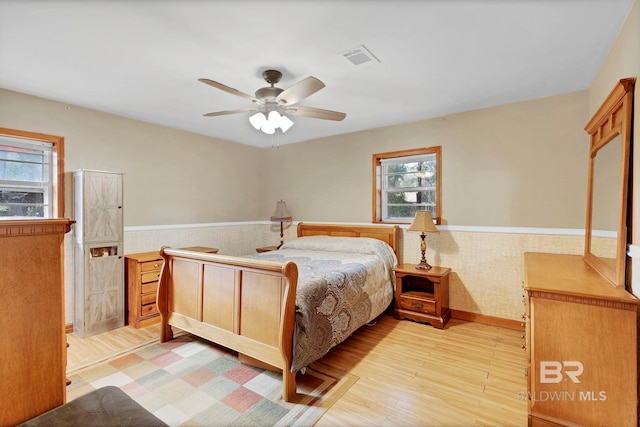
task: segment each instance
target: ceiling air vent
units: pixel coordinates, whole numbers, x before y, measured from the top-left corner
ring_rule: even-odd
[[[382,62],[374,55],[363,45],[358,46],[341,53],[345,58],[349,60],[352,64],[359,68],[363,68],[375,64]]]

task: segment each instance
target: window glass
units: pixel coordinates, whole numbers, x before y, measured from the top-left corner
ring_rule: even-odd
[[[431,212],[432,217],[439,223],[440,217],[440,173],[439,169],[440,147],[433,147],[422,149],[378,154],[374,155],[374,222],[388,222],[403,223],[412,221],[417,211],[424,210]]]
[[[56,153],[60,146],[53,142],[34,140],[22,137],[13,137],[0,131],[0,217],[27,218],[35,217],[50,218],[55,216],[54,211],[57,194],[56,190],[58,166]],[[33,134],[17,131],[20,136]]]

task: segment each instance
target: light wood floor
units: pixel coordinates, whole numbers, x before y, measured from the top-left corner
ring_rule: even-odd
[[[406,321],[399,321],[388,315],[383,315],[375,326],[361,328],[346,341],[333,349],[320,362],[358,377],[358,381],[326,412],[316,425],[321,426],[352,425],[405,426],[409,425],[430,426],[523,426],[527,425],[526,402],[519,398],[526,390],[524,371],[526,359],[519,331],[452,319],[445,330],[438,330],[427,325]],[[94,361],[106,358],[156,339],[159,335],[158,325],[138,330],[127,327],[82,340],[69,333],[68,372]]]

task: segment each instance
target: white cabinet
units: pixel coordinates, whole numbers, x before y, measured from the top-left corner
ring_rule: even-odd
[[[74,209],[76,222],[74,248],[75,286],[74,332],[82,338],[124,326],[124,272],[123,249],[123,210],[122,206],[123,190],[123,175],[118,173],[84,170],[74,171]]]

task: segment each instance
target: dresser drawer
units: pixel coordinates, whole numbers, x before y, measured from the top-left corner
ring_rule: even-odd
[[[156,303],[154,302],[155,303],[148,304],[141,306],[141,310],[140,315],[142,317],[151,315],[159,313],[158,312],[158,311]]]
[[[144,305],[157,302],[156,301],[156,293],[155,292],[151,293],[145,294],[141,296],[141,304]]]
[[[401,308],[413,311],[429,314],[435,314],[436,310],[436,304],[434,299],[429,298],[429,294],[418,292],[406,292],[401,295],[398,302]]]
[[[148,294],[152,293],[155,295],[158,286],[158,282],[154,282],[148,283],[141,285],[141,294]]]
[[[146,272],[156,270],[160,270],[163,264],[163,260],[156,260],[152,261],[146,262],[140,264],[140,267],[142,272]]]
[[[141,277],[141,283],[146,284],[144,283],[155,282],[159,281],[160,273],[159,271],[154,271],[156,272],[151,272],[142,274]]]

